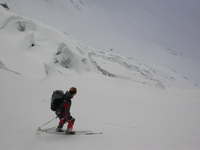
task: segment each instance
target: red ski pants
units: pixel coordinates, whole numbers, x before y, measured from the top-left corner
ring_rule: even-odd
[[[73,129],[73,127],[75,120],[72,116],[65,117],[65,116],[64,112],[56,112],[56,114],[60,120],[59,123],[58,127],[59,126],[62,128],[65,123],[67,122],[68,124],[67,129]]]

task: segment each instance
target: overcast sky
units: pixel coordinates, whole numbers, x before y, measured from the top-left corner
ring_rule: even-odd
[[[200,37],[200,0],[123,0],[125,1],[119,0],[115,0],[116,4],[113,0],[108,1],[88,0],[92,3],[97,3],[105,12],[110,10],[109,15],[113,15],[113,22],[115,18],[114,15],[119,18],[123,19],[130,22],[130,27],[124,24],[124,33],[127,36],[131,35],[136,34],[136,36],[142,36],[151,40],[155,42],[173,46],[175,45],[182,48],[187,49],[191,48],[196,50],[200,49],[200,43],[199,45]]]

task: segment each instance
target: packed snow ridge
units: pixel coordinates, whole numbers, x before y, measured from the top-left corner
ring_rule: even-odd
[[[0,38],[1,42],[0,69],[5,69],[24,76],[38,80],[46,77],[52,73],[56,73],[67,74],[68,70],[77,72],[78,74],[89,72],[93,72],[116,78],[121,78],[135,82],[139,82],[143,84],[147,84],[151,86],[158,87],[163,89],[167,86],[194,87],[194,83],[191,83],[186,77],[182,76],[175,71],[164,68],[147,65],[133,58],[126,58],[113,53],[109,53],[93,48],[88,47],[74,40],[67,34],[28,18],[9,12],[0,6]],[[17,63],[13,64],[13,59]]]

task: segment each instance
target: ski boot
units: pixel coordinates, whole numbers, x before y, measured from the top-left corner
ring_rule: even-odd
[[[76,132],[71,129],[67,129],[66,132],[66,134],[72,135],[76,134],[74,133]]]
[[[62,128],[63,128],[63,125],[58,125],[57,129],[55,130],[58,132],[64,132]]]

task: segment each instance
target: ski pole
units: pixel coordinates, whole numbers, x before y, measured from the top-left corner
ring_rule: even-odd
[[[49,121],[43,125],[39,127],[38,127],[37,131],[40,131],[42,127],[43,127],[57,118],[57,115],[56,117]]]

